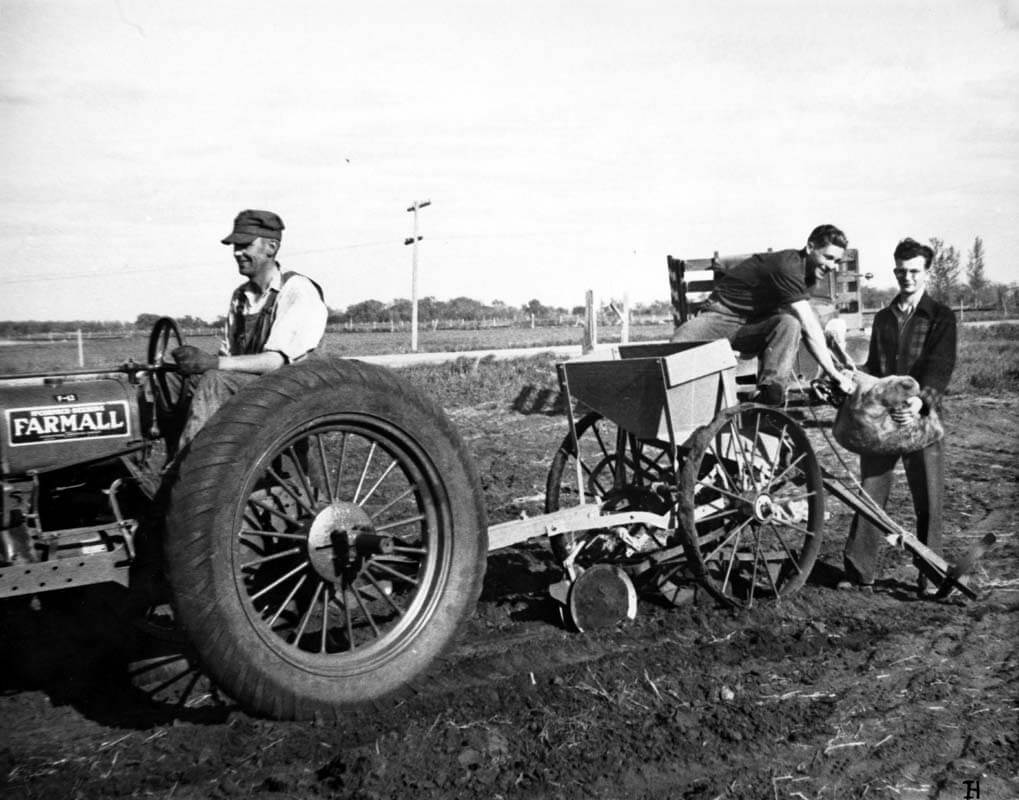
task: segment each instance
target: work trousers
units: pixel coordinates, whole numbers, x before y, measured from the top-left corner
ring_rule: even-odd
[[[780,312],[769,316],[753,318],[738,314],[719,301],[709,301],[701,312],[678,327],[671,340],[675,342],[727,339],[735,351],[756,355],[759,360],[758,381],[761,387],[774,386],[784,392],[793,381],[793,370],[802,334],[800,321],[792,314]]]
[[[259,376],[253,373],[233,372],[226,372],[218,370],[209,370],[201,375],[197,381],[192,381],[191,387],[192,396],[187,416],[179,442],[179,449],[190,443],[200,430],[223,404],[244,386],[256,380]]]
[[[944,441],[940,440],[921,450],[901,456],[913,502],[916,519],[916,537],[933,551],[940,554],[942,539],[942,513],[944,489]],[[853,519],[844,550],[844,564],[847,578],[855,583],[869,584],[874,582],[880,547],[886,534],[858,514]],[[893,483],[895,468],[900,456],[860,455],[863,488],[882,508],[886,506]]]

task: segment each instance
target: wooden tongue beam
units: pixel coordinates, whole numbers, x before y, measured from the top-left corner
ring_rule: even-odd
[[[868,497],[862,497],[849,489],[834,475],[822,467],[822,477],[825,489],[884,532],[886,542],[893,546],[903,547],[911,552],[924,566],[923,571],[938,585],[937,598],[944,598],[955,588],[971,599],[976,599],[977,595],[962,578],[995,540],[994,534],[988,534],[954,565],[946,561],[938,554],[929,548],[915,536],[901,527],[882,509]]]

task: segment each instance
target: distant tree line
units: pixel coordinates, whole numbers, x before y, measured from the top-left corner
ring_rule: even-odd
[[[470,321],[499,320],[513,321],[523,316],[530,307],[541,316],[555,314],[556,309],[547,307],[535,299],[523,307],[512,307],[496,299],[489,304],[467,297],[457,297],[445,302],[430,296],[418,300],[418,319],[422,322],[430,322],[438,320],[466,320]],[[412,301],[406,298],[398,298],[388,303],[375,299],[366,300],[348,306],[345,310],[330,309],[329,324],[409,322],[412,316]]]
[[[1014,300],[1017,288],[1016,284],[998,284],[988,280],[985,271],[985,248],[981,237],[977,236],[968,254],[964,272],[961,263],[961,253],[953,246],[938,238],[930,238],[929,243],[935,253],[928,289],[933,298],[950,305],[964,305],[990,308],[997,307],[1006,308],[1010,299]]]
[[[545,323],[561,321],[583,316],[585,312],[584,306],[565,307],[544,305],[539,299],[533,299],[520,306],[511,306],[499,300],[486,304],[468,297],[458,297],[448,301],[439,300],[433,297],[425,297],[418,301],[418,322],[426,323],[459,320],[472,322],[499,321],[510,323],[536,321]],[[333,325],[375,323],[405,323],[412,320],[412,302],[405,298],[398,298],[389,303],[372,299],[353,304],[343,311],[330,310],[329,323]],[[649,304],[639,304],[631,308],[631,312],[637,315],[652,315],[669,316],[669,304],[666,300]],[[615,301],[616,308],[621,308],[621,302]]]
[[[119,321],[73,320],[54,321],[50,320],[28,320],[26,321],[0,321],[0,337],[9,338],[43,337],[50,333],[73,333],[80,330],[86,333],[101,335],[118,336],[127,335],[134,331],[134,323]]]

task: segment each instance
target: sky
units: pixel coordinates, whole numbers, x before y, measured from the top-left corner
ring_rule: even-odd
[[[1013,254],[1019,252],[1019,0],[436,0],[424,1],[273,0],[0,0],[0,319],[134,320],[140,313],[218,317],[239,279],[229,248],[220,244],[240,209],[271,209],[286,221],[280,262],[317,279],[331,308],[411,296],[412,203],[431,200],[419,213],[418,295],[523,304],[533,298],[567,308],[583,304],[585,291],[637,303],[668,298],[666,256],[695,257],[802,246],[811,227],[827,221],[843,227],[875,286],[892,286],[890,254],[901,237],[941,238],[966,253],[981,236],[990,280],[1019,281]]]

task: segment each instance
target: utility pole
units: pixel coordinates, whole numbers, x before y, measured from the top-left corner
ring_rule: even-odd
[[[412,283],[411,296],[412,308],[411,331],[411,352],[416,352],[418,348],[418,299],[417,295],[418,275],[418,243],[423,237],[418,234],[418,210],[430,205],[430,200],[416,201],[406,210],[413,213],[413,236],[404,240],[404,245],[412,245]]]

